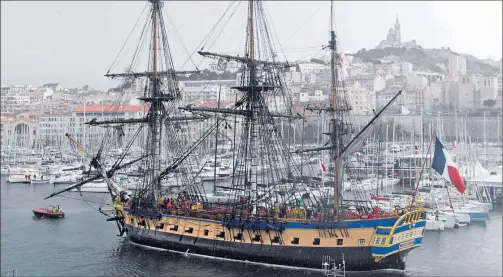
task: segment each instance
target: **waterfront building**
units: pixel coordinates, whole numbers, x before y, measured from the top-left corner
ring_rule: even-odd
[[[12,114],[7,114],[2,112],[0,119],[1,142],[2,148],[6,147],[13,146],[17,148],[30,148],[35,146],[36,140],[38,135],[39,123],[39,119],[40,113],[35,113],[29,112],[16,115]]]

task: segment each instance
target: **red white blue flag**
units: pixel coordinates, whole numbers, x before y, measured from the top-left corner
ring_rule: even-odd
[[[432,168],[436,171],[445,179],[453,184],[456,188],[459,193],[464,194],[466,187],[460,174],[451,157],[442,144],[438,138],[436,138],[435,146],[435,150],[432,164]]]
[[[322,171],[325,172],[327,171],[325,166],[323,162],[323,161],[320,160],[321,166]]]

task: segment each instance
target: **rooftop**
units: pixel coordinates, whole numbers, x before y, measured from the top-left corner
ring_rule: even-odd
[[[144,112],[148,111],[149,107],[145,105],[146,106],[140,105],[119,105],[121,106],[113,105],[93,105],[87,106],[79,106],[72,111],[77,112],[105,112],[109,113],[120,112],[140,112],[144,111]]]

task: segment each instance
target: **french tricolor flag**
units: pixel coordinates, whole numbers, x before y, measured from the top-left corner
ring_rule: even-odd
[[[322,172],[327,172],[326,168],[322,160],[320,160],[320,161]]]
[[[453,184],[456,188],[458,192],[462,194],[465,192],[466,188],[462,178],[451,157],[437,137],[435,144],[435,150],[433,159],[432,168],[436,171],[445,179]]]

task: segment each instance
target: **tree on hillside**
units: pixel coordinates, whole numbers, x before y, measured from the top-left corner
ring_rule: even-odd
[[[496,100],[492,99],[488,99],[483,101],[483,106],[490,108],[491,108],[496,105]]]
[[[315,58],[313,58],[309,60],[311,61],[309,62],[321,64],[325,64],[325,62],[323,60]]]

